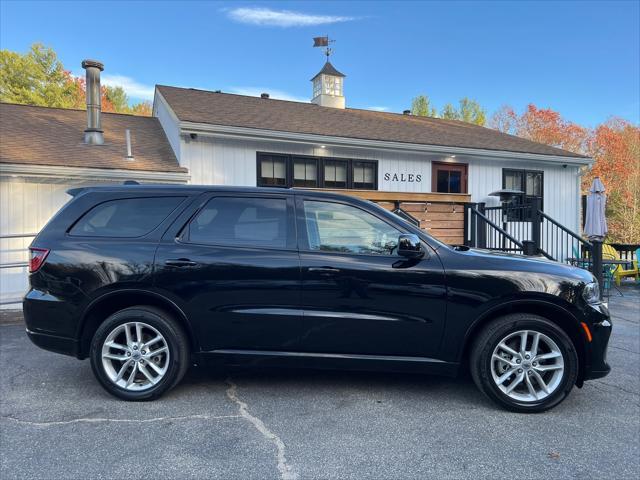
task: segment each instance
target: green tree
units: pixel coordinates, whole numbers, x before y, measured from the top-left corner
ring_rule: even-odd
[[[129,113],[130,109],[129,104],[129,99],[126,93],[122,87],[118,86],[104,86],[104,95],[107,100],[111,105],[114,112]]]
[[[0,51],[0,101],[13,103],[63,108],[86,108],[84,77],[74,77],[66,70],[53,49],[46,47],[36,42],[25,55],[4,49]],[[131,105],[128,96],[121,86],[103,86],[101,94],[103,110],[107,112],[126,113],[150,116],[152,108],[149,102],[143,102]]]
[[[411,112],[413,115],[420,116],[437,117],[437,110],[430,104],[430,100],[428,96],[424,95],[419,95],[412,100]]]
[[[52,49],[37,43],[32,45],[30,51],[23,55],[4,49],[0,51],[0,101],[15,103],[54,107],[70,108],[74,106],[78,86],[73,82],[69,73],[65,71],[63,66]]]
[[[438,115],[437,109],[432,105],[428,96],[424,95],[419,95],[413,99],[412,104],[411,111],[413,115],[433,117],[439,117],[450,120],[457,120],[484,126],[486,122],[486,111],[481,107],[479,103],[474,100],[465,97],[459,101],[459,108],[456,109],[451,103],[447,103]]]
[[[486,122],[486,111],[474,100],[473,100],[466,97],[460,100],[459,117],[458,119],[468,123],[472,123],[477,125],[484,126]]]
[[[443,108],[440,115],[441,117],[442,118],[450,120],[459,120],[460,116],[458,112],[452,104],[448,103]]]

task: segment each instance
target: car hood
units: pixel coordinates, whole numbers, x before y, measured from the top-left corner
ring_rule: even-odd
[[[553,275],[588,283],[593,281],[593,275],[587,270],[549,259],[541,255],[533,256],[525,256],[521,254],[511,253],[477,248],[461,247],[456,247],[455,251],[460,254],[477,261],[492,266],[496,269],[501,270],[518,271]]]

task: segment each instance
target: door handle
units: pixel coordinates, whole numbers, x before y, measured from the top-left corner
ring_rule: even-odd
[[[197,264],[198,263],[185,258],[180,258],[178,259],[169,259],[165,261],[165,265],[175,267],[187,267],[196,266]]]
[[[338,274],[340,271],[339,269],[330,267],[309,267],[307,272],[314,273],[318,273],[318,274],[326,276]]]

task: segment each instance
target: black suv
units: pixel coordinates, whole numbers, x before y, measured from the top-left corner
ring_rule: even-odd
[[[74,197],[41,231],[31,245],[30,288],[23,301],[28,337],[40,347],[82,359],[89,357],[97,379],[110,393],[127,400],[155,399],[179,382],[190,364],[215,360],[230,365],[248,364],[379,370],[396,370],[454,375],[469,368],[478,388],[494,401],[513,410],[529,412],[545,410],[561,402],[577,383],[607,375],[606,350],[611,330],[608,309],[601,301],[596,281],[588,271],[545,260],[444,245],[422,231],[373,203],[326,192],[293,189],[126,185],[69,190]]]

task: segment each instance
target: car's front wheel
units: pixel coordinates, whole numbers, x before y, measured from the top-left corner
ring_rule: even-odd
[[[476,340],[471,352],[470,362],[472,377],[480,390],[497,403],[511,410],[522,412],[540,412],[553,407],[566,398],[576,382],[578,371],[578,356],[572,341],[562,329],[552,322],[542,317],[530,314],[512,314],[497,319],[487,325]]]
[[[109,393],[126,400],[151,400],[157,398],[180,381],[188,368],[189,360],[188,340],[179,324],[162,310],[147,306],[137,306],[122,310],[113,314],[102,323],[94,335],[91,345],[90,355],[93,372],[101,384]]]

